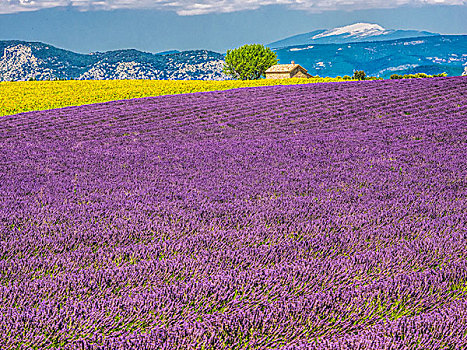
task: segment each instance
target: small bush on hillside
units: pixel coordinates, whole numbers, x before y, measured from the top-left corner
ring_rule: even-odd
[[[424,73],[417,73],[416,76],[418,78],[427,78],[430,76]]]
[[[429,75],[424,73],[418,73],[414,74],[406,74],[404,75],[394,74],[390,76],[390,79],[408,79],[423,78],[442,77],[446,77],[447,75],[446,73],[442,73],[433,75]]]
[[[360,71],[355,71],[353,77],[354,79],[359,80],[365,80],[366,77],[366,73],[362,70],[358,70]]]

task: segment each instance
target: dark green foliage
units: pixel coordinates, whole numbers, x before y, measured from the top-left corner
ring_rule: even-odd
[[[352,77],[348,75],[344,75],[343,78],[345,80],[351,80],[352,78]]]
[[[414,74],[406,74],[404,75],[394,74],[390,76],[390,79],[405,79],[424,78],[442,77],[446,77],[447,75],[446,73],[442,73],[433,75],[429,75],[424,73],[418,73]]]
[[[355,71],[353,77],[353,79],[358,80],[365,80],[366,76],[365,72],[362,70],[358,71]]]
[[[235,79],[246,80],[253,80],[258,79],[262,76],[264,76],[267,69],[278,62],[277,55],[270,49],[259,44],[253,44],[251,45],[245,45],[236,49],[228,50],[225,58],[224,73]]]

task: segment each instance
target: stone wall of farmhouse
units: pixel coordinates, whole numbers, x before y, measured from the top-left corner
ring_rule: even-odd
[[[284,72],[280,73],[266,73],[266,78],[269,79],[286,79],[291,77],[291,74],[288,72]]]
[[[294,74],[292,74],[292,77],[297,78],[308,78],[308,77],[305,73],[300,70],[299,70]]]

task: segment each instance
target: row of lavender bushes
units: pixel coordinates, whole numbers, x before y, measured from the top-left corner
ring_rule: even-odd
[[[467,348],[467,246],[466,204],[467,79],[459,78],[394,80],[267,87],[122,101],[1,117],[0,126],[0,348],[127,349],[461,349]]]

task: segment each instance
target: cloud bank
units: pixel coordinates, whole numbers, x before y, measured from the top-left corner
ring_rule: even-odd
[[[269,5],[284,5],[291,9],[303,10],[315,13],[333,10],[349,10],[376,9],[393,8],[401,6],[449,5],[467,5],[467,0],[352,0],[0,0],[0,14],[4,14],[36,10],[55,7],[71,7],[82,11],[124,9],[146,9],[169,10],[174,11],[178,14],[184,16],[200,15],[214,13],[225,13],[246,10],[252,10]]]

